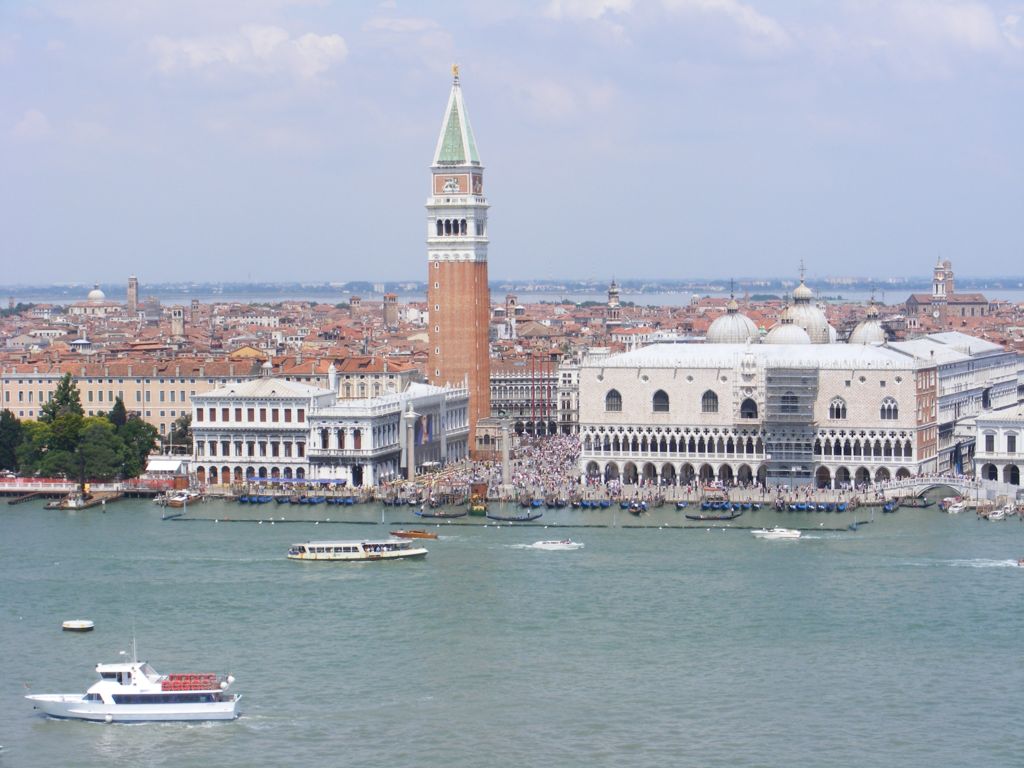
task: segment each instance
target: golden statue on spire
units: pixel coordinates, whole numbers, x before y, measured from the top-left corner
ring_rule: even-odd
[[[452,64],[451,68],[453,77],[456,82],[459,80],[459,64]]]

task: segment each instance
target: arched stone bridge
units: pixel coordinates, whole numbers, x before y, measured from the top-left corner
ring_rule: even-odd
[[[876,484],[874,488],[888,492],[894,492],[900,495],[910,495],[917,496],[938,488],[950,488],[956,495],[974,499],[994,499],[1001,496],[1015,498],[1022,487],[997,481],[982,480],[961,476],[923,475]]]

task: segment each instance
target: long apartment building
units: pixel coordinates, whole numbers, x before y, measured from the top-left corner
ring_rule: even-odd
[[[0,407],[8,409],[20,419],[37,419],[43,405],[51,398],[64,374],[71,373],[80,392],[82,406],[86,415],[100,415],[109,412],[118,397],[122,398],[127,409],[155,426],[162,436],[168,434],[172,423],[180,416],[191,412],[191,398],[218,387],[251,379],[260,374],[259,361],[206,360],[193,358],[179,358],[167,361],[147,362],[116,360],[101,362],[71,360],[52,363],[44,362],[6,364],[0,370]]]

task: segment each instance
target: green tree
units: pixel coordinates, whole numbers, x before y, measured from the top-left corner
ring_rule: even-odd
[[[192,453],[193,442],[191,424],[192,426],[192,417],[190,413],[182,413],[172,424],[169,433],[168,441],[172,452],[176,451],[188,454]]]
[[[76,414],[80,416],[84,416],[84,411],[81,405],[79,391],[70,373],[66,373],[58,384],[52,399],[43,405],[40,411],[39,422],[49,423],[61,415],[68,413]]]
[[[83,483],[88,480],[110,481],[122,474],[125,463],[125,445],[112,423],[106,417],[93,417],[85,420],[82,430],[76,458],[78,465],[78,480]]]
[[[9,409],[4,409],[0,414],[0,469],[14,471],[18,469],[19,465],[16,452],[22,438],[22,424]]]
[[[34,475],[41,473],[41,462],[47,451],[51,434],[50,425],[37,421],[27,421],[22,425],[21,436],[21,441],[16,450],[16,457],[21,473],[25,475]]]
[[[122,474],[126,477],[137,477],[145,470],[147,457],[156,446],[158,433],[154,426],[144,421],[133,413],[119,432],[124,445],[123,464]]]
[[[123,401],[122,397],[118,396],[113,407],[107,416],[110,422],[119,430],[124,426],[127,421],[127,411]]]

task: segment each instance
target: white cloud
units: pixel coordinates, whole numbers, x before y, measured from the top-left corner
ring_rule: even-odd
[[[338,34],[324,35],[309,33],[294,38],[285,29],[275,26],[246,25],[233,35],[171,39],[162,35],[150,41],[150,50],[157,60],[157,65],[161,72],[169,74],[185,71],[209,71],[219,69],[230,69],[257,74],[285,74],[301,79],[314,79],[347,58],[348,49],[345,40]]]
[[[11,130],[11,135],[18,139],[27,141],[43,139],[53,134],[53,129],[47,117],[40,111],[36,109],[28,109]]]
[[[583,20],[592,20],[599,19],[610,13],[627,13],[633,8],[633,0],[551,0],[543,13],[547,16],[556,19],[565,18]]]
[[[776,20],[759,12],[750,5],[734,0],[663,0],[665,7],[673,11],[685,13],[697,13],[726,18],[749,38],[772,47],[786,47],[790,42],[790,36],[784,27]]]
[[[990,8],[982,3],[937,0],[902,0],[890,6],[895,26],[927,43],[977,51],[999,49],[1003,43],[1003,36],[995,16]]]
[[[1018,33],[1018,26],[1021,20],[1021,16],[1014,14],[1009,14],[1004,19],[1002,23],[1002,31],[1004,36],[1011,45],[1015,48],[1020,49],[1024,48],[1024,36]]]

